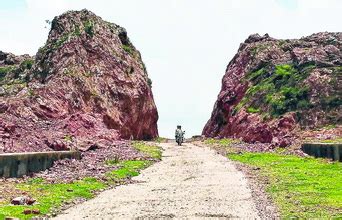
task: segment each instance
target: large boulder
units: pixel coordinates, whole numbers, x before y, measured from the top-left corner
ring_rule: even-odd
[[[1,76],[0,127],[1,145],[2,151],[10,152],[17,151],[38,151],[54,149],[67,149],[79,146],[86,148],[92,145],[108,145],[111,141],[119,139],[141,139],[148,140],[158,136],[157,125],[158,115],[151,89],[151,81],[148,76],[139,52],[130,41],[124,28],[112,23],[107,22],[89,11],[69,11],[53,19],[47,42],[38,52],[35,57],[17,58],[10,54],[0,53]]]
[[[342,118],[342,84],[341,80],[342,68],[342,33],[330,33],[326,32],[314,34],[310,36],[292,40],[277,40],[266,35],[262,36],[255,34],[250,36],[240,47],[237,53],[227,66],[226,72],[222,80],[222,87],[214,107],[211,117],[203,129],[203,135],[210,137],[236,137],[248,142],[256,142],[273,143],[280,146],[286,146],[292,143],[297,133],[304,129],[312,129],[333,124],[341,124]]]

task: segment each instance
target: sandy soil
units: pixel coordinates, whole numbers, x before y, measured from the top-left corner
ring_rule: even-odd
[[[219,218],[259,218],[256,206],[251,195],[251,191],[248,187],[246,178],[243,173],[237,170],[231,161],[211,149],[199,147],[189,143],[179,146],[174,143],[165,143],[160,145],[164,148],[162,161],[142,171],[140,176],[133,178],[137,182],[127,185],[123,185],[113,189],[105,191],[93,199],[66,210],[63,215],[57,216],[57,219],[78,219],[111,218],[118,219],[171,218],[206,218],[210,217]]]

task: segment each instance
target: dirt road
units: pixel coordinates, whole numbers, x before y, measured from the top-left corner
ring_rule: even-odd
[[[105,191],[93,199],[65,211],[65,214],[58,216],[57,219],[80,219],[85,218],[89,219],[100,218],[129,219],[136,218],[140,219],[149,218],[199,218],[218,217],[259,218],[257,212],[256,207],[252,199],[250,190],[247,185],[247,181],[243,174],[234,167],[232,163],[226,158],[207,148],[203,148],[187,143],[182,146],[178,146],[174,143],[166,143],[161,145],[164,149],[162,161],[142,171],[141,175],[133,179],[138,183],[120,186],[114,189]]]

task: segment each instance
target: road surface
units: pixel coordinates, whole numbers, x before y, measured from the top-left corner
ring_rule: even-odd
[[[73,207],[67,210],[55,219],[92,219],[96,218],[129,219],[142,219],[146,218],[153,219],[160,218],[164,219],[173,218],[193,219],[210,218],[248,218],[259,219],[256,207],[251,195],[251,190],[248,188],[246,176],[234,167],[233,163],[223,156],[208,148],[198,147],[190,143],[186,143],[181,146],[176,146],[176,143],[162,143],[161,145],[164,149],[162,161],[157,163],[142,171],[140,175],[132,179],[138,182],[136,183],[120,186],[103,192],[93,199]]]

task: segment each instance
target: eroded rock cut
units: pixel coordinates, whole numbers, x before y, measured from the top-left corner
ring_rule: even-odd
[[[86,9],[81,11],[69,11],[53,19],[47,42],[44,46],[40,48],[35,57],[25,56],[16,56],[6,53],[0,53],[0,72],[1,82],[0,93],[1,97],[0,106],[0,131],[1,141],[0,152],[63,150],[71,147],[86,148],[109,144],[112,140],[123,139],[151,139],[158,136],[157,125],[158,115],[151,89],[151,81],[148,77],[147,72],[139,52],[130,41],[124,28],[112,23],[107,22]]]
[[[310,36],[292,40],[279,40],[272,38],[267,35],[261,36],[257,34],[250,36],[240,47],[237,53],[227,66],[226,72],[222,80],[222,87],[210,118],[203,130],[203,134],[209,137],[238,137],[247,142],[256,142],[273,143],[279,146],[286,146],[292,143],[299,131],[306,129],[313,129],[330,125],[340,125],[342,120],[342,105],[341,96],[342,86],[341,82],[342,72],[342,33],[330,33],[326,32],[314,34]]]

